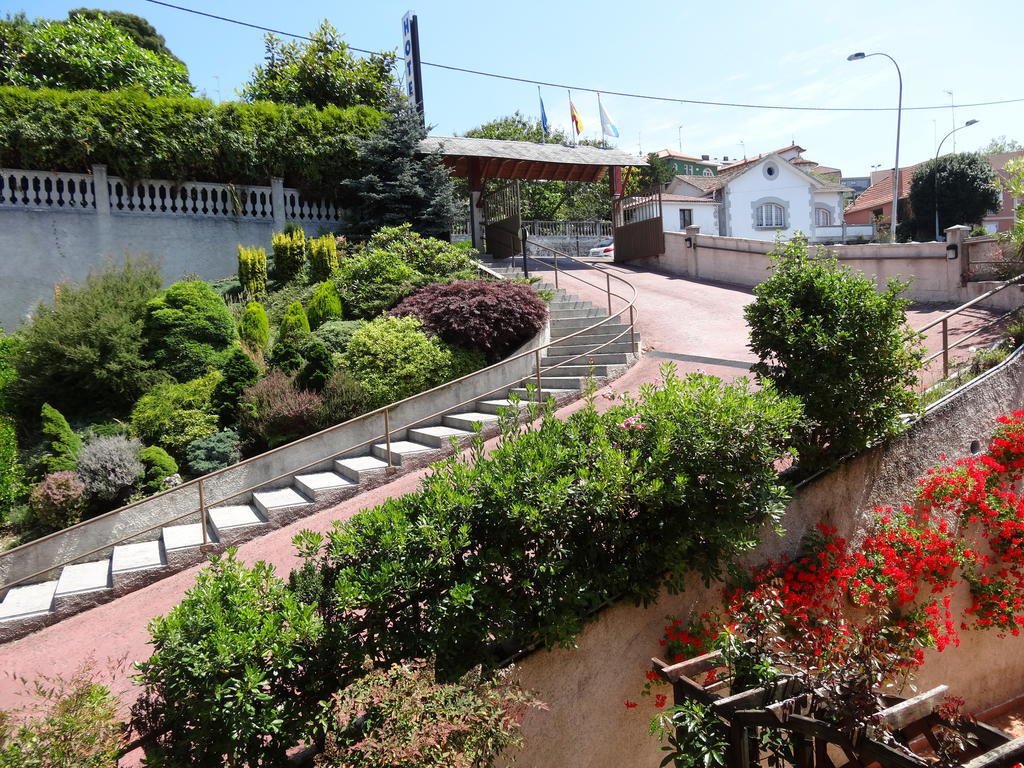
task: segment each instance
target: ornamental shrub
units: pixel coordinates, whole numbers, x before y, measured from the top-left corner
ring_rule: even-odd
[[[20,344],[17,339],[4,334],[2,327],[0,327],[0,415],[4,414],[13,415],[15,408],[12,393],[13,385],[18,376],[15,362]]]
[[[84,445],[79,455],[77,474],[81,479],[89,496],[105,503],[126,498],[134,489],[139,480],[144,476],[145,468],[139,456],[143,444],[137,439],[131,439],[121,436],[95,438]]]
[[[342,308],[341,299],[333,282],[328,281],[318,284],[310,300],[307,315],[311,330],[315,331],[326,321],[342,318]]]
[[[400,400],[444,382],[450,377],[452,370],[452,351],[437,339],[429,337],[422,331],[420,321],[411,317],[382,317],[361,326],[352,336],[343,359],[343,366],[364,385],[373,408]]]
[[[0,413],[0,524],[6,521],[6,512],[22,500],[26,489],[25,482],[25,472],[19,458],[18,446],[14,419]]]
[[[143,354],[142,324],[147,302],[158,293],[162,281],[157,266],[144,261],[127,260],[121,265],[109,265],[89,275],[81,285],[62,285],[57,288],[53,305],[38,304],[31,319],[19,329],[14,362],[19,377],[11,385],[14,396],[25,410],[35,413],[44,401],[68,415],[94,411],[99,403],[116,412],[127,407],[154,381],[151,365]]]
[[[30,497],[30,505],[37,521],[50,529],[59,530],[75,524],[80,521],[86,502],[86,487],[81,478],[74,472],[65,470],[49,474],[33,488]]]
[[[750,347],[761,360],[751,368],[761,381],[771,381],[781,393],[802,398],[806,420],[794,443],[802,470],[812,471],[901,429],[901,414],[917,412],[919,405],[913,390],[921,357],[919,341],[906,324],[905,309],[909,302],[902,295],[908,283],[892,279],[880,293],[870,278],[840,266],[823,248],[810,256],[805,238],[796,237],[788,242],[780,242],[770,254],[774,273],[754,289],[756,299],[743,310],[750,329]]]
[[[132,712],[141,731],[156,742],[147,749],[147,759],[156,758],[159,765],[192,766],[250,765],[287,767],[287,750],[311,734],[307,723],[323,685],[311,673],[310,658],[314,657],[324,628],[312,607],[301,603],[274,574],[273,567],[260,560],[250,569],[236,560],[233,549],[224,557],[214,557],[209,567],[198,573],[196,584],[167,616],[155,618],[149,625],[153,653],[147,661],[138,664],[137,682],[145,691]]]
[[[163,449],[157,446],[149,446],[143,448],[139,453],[139,458],[144,467],[145,486],[144,490],[149,493],[158,493],[167,487],[165,482],[167,478],[178,473],[179,468],[177,462]]]
[[[208,283],[197,280],[174,283],[159,297],[148,302],[144,324],[145,351],[156,367],[169,373],[178,381],[189,381],[202,375],[211,367],[217,367],[223,362],[236,338],[235,324],[229,308]]]
[[[305,344],[302,350],[302,354],[306,362],[296,379],[296,383],[300,388],[320,392],[334,372],[335,366],[333,355],[324,344],[314,339]]]
[[[328,234],[308,240],[308,247],[311,278],[316,281],[327,281],[338,266],[337,242],[334,235]]]
[[[243,390],[257,381],[261,372],[249,356],[242,349],[234,349],[221,368],[221,378],[215,386],[211,396],[211,407],[218,415],[222,424],[227,425],[236,423],[238,416],[238,402]]]
[[[263,305],[257,301],[250,301],[246,305],[239,322],[239,335],[241,342],[245,347],[254,352],[264,353],[268,350],[269,336],[269,321]]]
[[[271,370],[266,377],[244,391],[240,403],[239,433],[246,450],[250,455],[275,447],[312,433],[316,430],[316,420],[320,407],[320,397],[315,393],[297,389],[289,378],[280,371]]]
[[[371,236],[366,245],[364,250],[380,250],[391,254],[393,259],[400,260],[422,274],[430,277],[450,279],[457,278],[474,278],[478,274],[472,258],[474,251],[438,238],[424,236],[413,230],[412,225],[407,223],[391,227],[383,227]]]
[[[281,283],[286,283],[294,279],[301,271],[304,265],[306,244],[304,231],[299,226],[286,232],[274,234],[272,238],[272,243],[274,263],[274,278]]]
[[[75,471],[78,455],[82,446],[81,438],[73,431],[66,419],[59,411],[45,402],[41,409],[41,432],[46,443],[47,452],[42,458],[40,463],[46,472]]]
[[[267,257],[265,249],[238,245],[238,274],[239,282],[245,294],[253,300],[250,304],[255,303],[264,298],[267,293]]]
[[[347,315],[350,319],[372,319],[393,306],[412,291],[425,279],[420,273],[390,252],[382,249],[366,249],[342,261],[336,276],[336,284]]]
[[[359,327],[361,321],[330,320],[319,326],[313,333],[313,337],[321,342],[333,353],[337,355],[343,355],[352,336]]]
[[[186,462],[189,472],[194,476],[199,476],[207,474],[231,465],[238,462],[241,458],[241,450],[238,432],[233,429],[224,429],[216,433],[191,443],[186,447]]]
[[[334,371],[320,392],[320,408],[316,415],[316,429],[321,430],[356,417],[371,410],[368,397],[364,387],[356,378],[346,371],[340,369]]]
[[[548,314],[547,306],[530,286],[518,283],[483,280],[459,280],[449,283],[435,283],[421,288],[405,299],[388,314],[395,316],[415,316],[421,321],[425,330],[441,337],[444,341],[483,351],[493,362],[521,345],[542,330]]]
[[[285,340],[300,344],[307,340],[310,334],[310,324],[301,302],[295,301],[287,307],[280,323],[278,334],[278,342]]]
[[[270,368],[280,371],[288,375],[296,374],[306,362],[297,343],[288,339],[284,339],[277,342],[272,349],[267,361]]]
[[[206,376],[184,383],[166,381],[157,385],[139,399],[131,414],[132,431],[148,444],[161,446],[180,461],[188,444],[218,432],[218,417],[211,402],[214,391],[222,375],[217,371],[211,371]]]

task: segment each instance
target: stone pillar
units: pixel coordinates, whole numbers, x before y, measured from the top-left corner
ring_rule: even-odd
[[[945,229],[947,266],[946,275],[947,289],[951,296],[950,300],[959,302],[966,301],[965,294],[961,295],[961,288],[966,285],[966,276],[969,268],[967,248],[965,242],[971,228],[965,225],[955,225]]]
[[[689,274],[694,277],[700,277],[700,272],[698,254],[698,236],[700,232],[700,225],[692,225],[685,227],[685,236],[690,242],[687,249],[686,267]]]
[[[106,164],[94,164],[92,168],[95,210],[96,234],[96,241],[99,253],[106,257],[121,258],[122,254],[116,252],[112,230],[110,192]]]
[[[285,207],[285,200],[283,182],[283,178],[277,177],[271,177],[271,203],[273,219],[273,225],[275,232],[282,232],[286,224]]]

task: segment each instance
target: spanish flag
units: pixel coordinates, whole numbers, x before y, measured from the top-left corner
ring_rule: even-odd
[[[569,102],[570,104],[570,115],[576,137],[584,131],[584,126],[577,110],[572,100],[570,92]]]

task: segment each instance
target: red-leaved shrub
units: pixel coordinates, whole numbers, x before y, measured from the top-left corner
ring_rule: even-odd
[[[243,443],[250,454],[275,447],[312,433],[316,430],[316,419],[321,406],[320,397],[315,393],[296,388],[291,379],[279,370],[271,370],[266,377],[244,390],[239,403],[239,430]]]
[[[65,470],[49,474],[31,491],[30,504],[39,522],[48,527],[59,530],[79,522],[85,503],[85,485],[75,472]]]
[[[389,313],[394,316],[414,316],[420,320],[425,330],[452,344],[477,349],[484,352],[490,360],[495,360],[524,343],[541,330],[548,313],[547,306],[531,287],[525,284],[484,280],[457,280],[452,282],[431,284],[420,289],[405,299]]]

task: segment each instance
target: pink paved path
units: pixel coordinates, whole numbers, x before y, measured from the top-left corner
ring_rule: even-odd
[[[153,617],[167,613],[193,584],[200,565],[168,577],[124,597],[75,616],[0,648],[0,710],[26,703],[20,694],[24,687],[16,678],[33,679],[40,675],[70,674],[91,657],[101,669],[107,660],[127,659],[130,663],[148,657],[146,625]],[[608,269],[635,284],[638,294],[639,323],[645,349],[680,355],[693,355],[749,363],[754,359],[746,347],[747,333],[741,309],[753,299],[749,289],[700,282],[608,265]],[[412,491],[427,469],[410,474],[239,547],[239,557],[245,561],[267,560],[284,576],[297,562],[291,543],[293,535],[304,528],[326,531],[334,520],[345,519],[390,497]],[[666,360],[648,355],[612,385],[615,392],[634,391],[641,383],[658,380],[658,367]],[[730,380],[746,372],[740,367],[677,360],[680,371],[703,370]],[[126,676],[120,675],[106,681],[127,705],[137,693]],[[917,328],[940,311],[928,308],[914,311],[911,322]],[[601,305],[603,296],[583,287],[579,292]],[[981,310],[965,324],[976,323],[989,314]],[[581,407],[578,402],[559,411],[566,414]],[[566,281],[565,288],[576,281]]]

